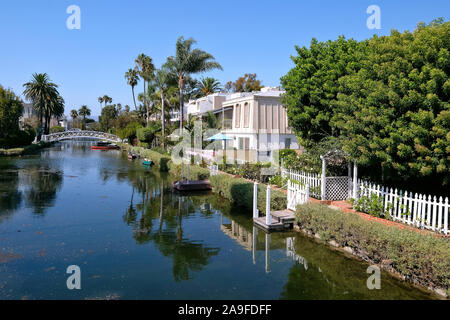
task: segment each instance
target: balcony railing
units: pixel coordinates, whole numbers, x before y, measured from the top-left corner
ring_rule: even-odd
[[[233,120],[231,119],[225,119],[223,122],[223,129],[231,129],[233,128],[232,123]]]

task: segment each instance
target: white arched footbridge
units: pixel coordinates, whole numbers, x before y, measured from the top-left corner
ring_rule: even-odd
[[[41,141],[50,142],[54,142],[73,139],[84,138],[103,140],[113,142],[123,142],[120,138],[112,134],[107,133],[103,132],[91,131],[66,131],[42,136]]]

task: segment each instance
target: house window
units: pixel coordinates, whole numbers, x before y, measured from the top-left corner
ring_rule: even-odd
[[[236,105],[235,118],[235,127],[238,128],[239,128],[240,124],[240,112],[241,107],[238,103],[238,105]]]
[[[285,149],[290,149],[291,147],[291,138],[286,138],[285,141]]]
[[[250,138],[239,138],[239,150],[249,150],[250,148]]]
[[[249,126],[249,105],[250,104],[246,103],[244,105],[244,128],[248,128]]]

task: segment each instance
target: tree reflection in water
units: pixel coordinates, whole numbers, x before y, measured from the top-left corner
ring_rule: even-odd
[[[206,197],[196,196],[184,197],[173,192],[169,183],[164,183],[164,179],[152,173],[140,174],[131,174],[130,178],[133,190],[136,189],[141,196],[140,201],[133,210],[133,196],[124,218],[125,222],[133,228],[133,236],[137,243],[142,244],[152,242],[163,255],[172,259],[174,280],[178,282],[192,279],[192,273],[200,271],[208,265],[211,257],[217,255],[220,249],[205,246],[201,241],[193,241],[183,237],[183,219],[193,214],[212,215],[212,211],[205,205]],[[153,231],[153,224],[158,220],[158,228]],[[198,207],[205,207],[205,210],[198,211]]]
[[[22,191],[19,190],[19,173],[17,168],[9,164],[1,164],[0,167],[0,223],[9,218],[19,207],[22,202]]]
[[[63,173],[53,167],[52,169],[43,167],[34,167],[32,168],[27,168],[28,182],[26,186],[25,195],[26,204],[31,207],[32,207],[35,213],[40,215],[45,213],[45,209],[53,205],[56,198],[56,194],[61,188],[63,181]]]

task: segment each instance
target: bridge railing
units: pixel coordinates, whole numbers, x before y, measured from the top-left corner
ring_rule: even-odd
[[[66,131],[42,136],[41,140],[47,142],[51,142],[63,140],[67,139],[80,138],[92,138],[106,140],[116,142],[121,142],[120,138],[112,134],[102,132],[92,131]]]

